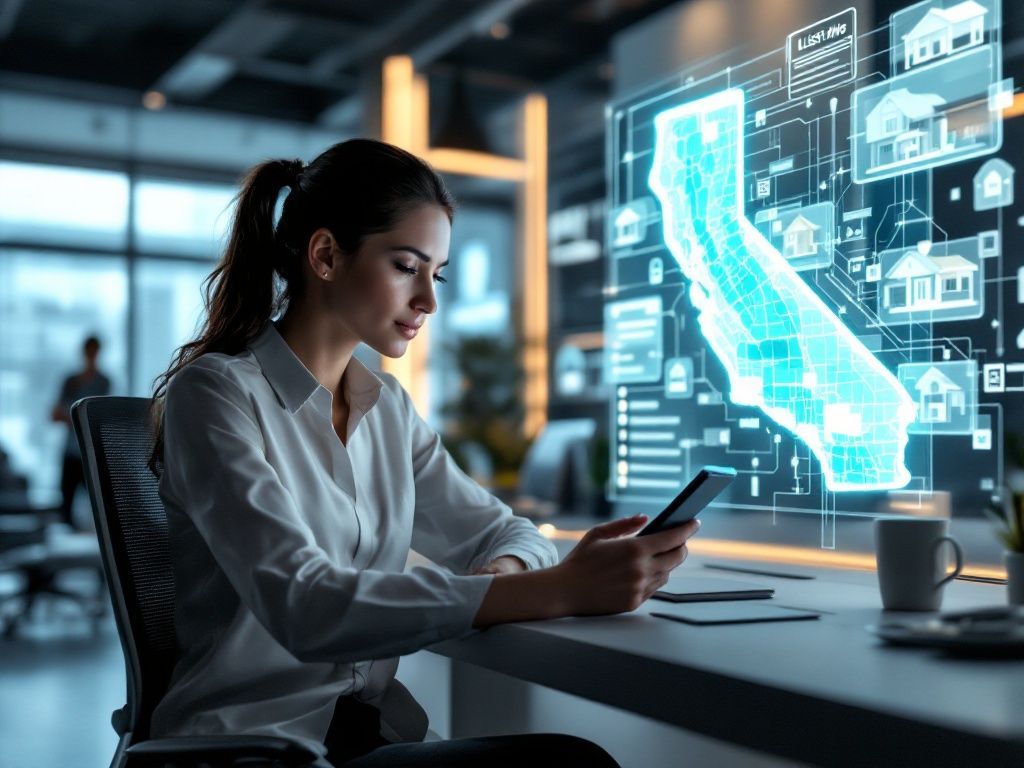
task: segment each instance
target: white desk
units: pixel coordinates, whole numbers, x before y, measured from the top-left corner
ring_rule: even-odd
[[[815,581],[805,581],[705,570],[695,556],[686,564],[687,573],[769,584],[777,589],[774,603],[831,612],[814,621],[718,626],[692,626],[649,616],[665,603],[650,601],[633,614],[502,625],[463,640],[445,642],[429,649],[435,653],[662,721],[709,736],[790,759],[821,765],[1024,765],[1024,661],[954,660],[931,650],[886,648],[863,628],[882,619],[875,574],[770,565],[767,569],[816,575]],[[1005,602],[1005,587],[956,581],[947,588],[944,610]]]

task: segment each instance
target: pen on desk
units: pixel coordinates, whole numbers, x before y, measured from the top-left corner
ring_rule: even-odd
[[[769,576],[799,580],[811,580],[816,577],[810,575],[779,572],[745,567],[733,566],[718,564],[709,564],[705,563],[704,567],[710,569]]]
[[[955,578],[957,580],[998,585],[1004,585],[1008,584],[1008,580],[1003,578],[980,576],[968,574],[958,574]]]

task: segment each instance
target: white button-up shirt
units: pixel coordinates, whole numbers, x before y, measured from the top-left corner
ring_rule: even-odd
[[[258,733],[296,738],[320,750],[338,697],[351,694],[382,710],[382,734],[391,741],[423,739],[427,723],[422,709],[394,677],[399,656],[467,633],[494,576],[467,575],[502,554],[518,556],[532,569],[555,565],[557,552],[529,521],[518,517],[459,470],[432,429],[418,416],[408,395],[391,375],[375,375],[353,357],[342,380],[350,407],[346,447],[332,427],[332,396],[297,358],[271,323],[247,349],[239,355],[206,354],[183,369],[171,381],[166,395],[164,464],[160,493],[167,510],[177,598],[176,627],[181,654],[167,692],[152,716],[152,736]],[[442,566],[405,569],[410,548]]]

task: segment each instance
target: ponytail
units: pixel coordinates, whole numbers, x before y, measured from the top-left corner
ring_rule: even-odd
[[[204,303],[207,309],[207,319],[199,337],[178,348],[170,368],[156,379],[151,409],[156,425],[156,441],[149,468],[156,474],[162,457],[163,431],[162,405],[167,386],[174,375],[197,357],[210,352],[236,354],[243,350],[273,316],[276,309],[287,299],[287,295],[275,296],[275,273],[279,273],[284,285],[288,285],[293,266],[290,259],[281,258],[282,247],[275,234],[274,217],[277,199],[282,188],[296,186],[303,167],[302,161],[271,160],[258,165],[249,172],[237,197],[229,240],[222,259],[203,283]]]
[[[440,177],[422,160],[392,145],[368,139],[353,139],[330,147],[305,168],[300,160],[272,160],[257,166],[247,174],[237,199],[230,237],[222,259],[203,284],[207,317],[199,336],[178,349],[168,370],[156,379],[151,411],[155,422],[156,442],[149,466],[156,475],[162,458],[164,395],[173,376],[198,357],[208,353],[239,354],[302,287],[302,263],[311,235],[319,228],[328,228],[343,252],[355,254],[368,235],[391,230],[403,213],[420,204],[438,205],[451,220],[454,214],[454,201]],[[284,187],[290,188],[275,228],[274,217],[278,195]]]

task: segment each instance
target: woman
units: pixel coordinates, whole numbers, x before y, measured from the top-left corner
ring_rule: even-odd
[[[554,548],[538,532],[460,472],[393,376],[373,374],[352,355],[361,341],[387,357],[399,358],[436,304],[435,289],[447,260],[454,204],[442,181],[426,164],[400,149],[365,139],[332,146],[310,164],[275,160],[256,167],[244,181],[226,254],[208,282],[209,316],[199,338],[181,348],[171,369],[159,379],[154,401],[163,408],[155,463],[163,461],[160,491],[168,512],[178,603],[176,617],[180,655],[169,688],[153,715],[153,736],[256,733],[298,738],[321,750],[332,764],[357,766],[487,764],[543,759],[570,765],[615,765],[606,752],[584,740],[551,734],[420,744],[426,730],[425,714],[394,677],[400,655],[501,622],[634,610],[686,556],[685,541],[696,527],[640,538],[621,538],[642,526],[643,516],[595,527],[559,566]],[[402,573],[410,547],[452,571],[420,567]],[[275,204],[281,189],[289,188],[275,228]]]

